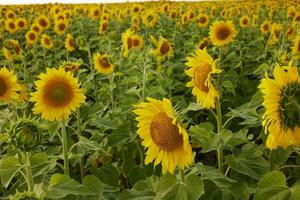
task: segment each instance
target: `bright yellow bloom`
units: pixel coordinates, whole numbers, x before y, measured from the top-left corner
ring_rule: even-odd
[[[259,87],[263,95],[264,100],[263,104],[265,108],[265,113],[263,117],[264,119],[262,123],[268,133],[268,137],[266,142],[266,146],[271,150],[280,147],[288,148],[289,146],[300,145],[300,126],[299,122],[300,116],[299,117],[300,109],[299,107],[300,103],[300,79],[298,73],[297,67],[293,67],[290,62],[291,65],[282,67],[278,65],[274,68],[273,74],[275,79],[272,79],[267,76],[263,78]]]
[[[49,19],[44,15],[40,15],[36,20],[36,23],[45,30],[49,28],[51,24]]]
[[[75,50],[75,42],[73,36],[71,34],[67,34],[67,36],[65,40],[65,48],[68,49],[66,50],[71,52]]]
[[[79,87],[80,86],[77,79],[72,76],[74,75],[70,72],[66,72],[63,68],[56,69],[52,68],[47,68],[47,72],[39,74],[39,80],[35,81],[36,91],[32,93],[30,100],[35,103],[33,110],[34,114],[42,114],[42,118],[52,121],[56,120],[67,119],[72,111],[76,111],[76,110],[81,104],[85,102],[85,97],[83,93]]]
[[[239,21],[240,26],[243,28],[248,27],[248,26],[250,22],[250,18],[246,15],[245,15],[241,17]]]
[[[299,35],[295,38],[294,42],[293,49],[292,48],[293,55],[295,58],[300,60],[300,35]]]
[[[202,108],[207,109],[215,108],[215,103],[217,98],[219,98],[219,94],[211,80],[211,75],[222,72],[216,67],[215,60],[207,53],[206,49],[202,50],[198,49],[193,57],[187,57],[187,61],[186,65],[190,68],[184,72],[193,79],[187,83],[187,87],[193,87],[192,94],[197,97],[197,102]]]
[[[37,33],[35,31],[32,30],[28,31],[25,35],[26,41],[28,44],[32,44],[36,43],[36,42],[38,39]]]
[[[66,20],[57,20],[56,22],[55,20],[54,31],[59,35],[63,35],[68,27],[68,21]]]
[[[96,53],[93,58],[95,67],[99,72],[106,75],[107,74],[109,74],[113,72],[114,70],[114,66],[110,61],[108,55],[104,54]]]
[[[49,36],[45,34],[44,33],[41,37],[41,44],[43,48],[50,49],[53,47],[53,43],[50,37],[51,36]]]
[[[17,27],[13,19],[7,19],[5,22],[5,27],[7,31],[11,33],[15,33],[17,31]]]
[[[11,71],[10,71],[5,67],[4,67],[0,69],[0,101],[5,102],[7,103],[18,99],[18,93],[17,93],[21,88],[19,84],[17,82],[17,78],[15,74]]]
[[[147,149],[145,160],[145,164],[148,164],[154,161],[154,167],[160,163],[162,164],[162,171],[164,175],[168,170],[172,175],[176,166],[179,166],[180,169],[190,166],[193,162],[192,148],[190,144],[188,135],[186,131],[177,120],[176,116],[171,103],[169,100],[164,98],[162,101],[150,98],[147,98],[148,102],[143,102],[135,106],[133,112],[137,115],[136,119],[138,122],[138,127],[137,134],[141,137],[142,141],[142,145],[146,147]]]
[[[209,21],[209,16],[205,14],[203,14],[203,13],[199,15],[198,19],[198,23],[199,27],[206,27],[208,25]]]
[[[269,21],[265,21],[261,24],[260,29],[261,33],[264,35],[270,32],[271,26],[271,22]]]
[[[211,42],[216,46],[222,46],[228,44],[233,41],[234,38],[236,37],[237,33],[233,24],[232,21],[215,21],[211,27],[210,25],[210,30],[209,35]]]

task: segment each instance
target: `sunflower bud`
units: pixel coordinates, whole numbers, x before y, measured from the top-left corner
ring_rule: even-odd
[[[83,48],[84,47],[86,43],[85,39],[81,36],[78,36],[75,41],[76,44],[79,48]]]
[[[38,146],[41,142],[42,137],[42,131],[34,120],[23,119],[16,123],[16,124],[12,130],[11,134],[12,138],[12,144],[16,147],[23,150],[28,151],[32,150],[33,149]]]

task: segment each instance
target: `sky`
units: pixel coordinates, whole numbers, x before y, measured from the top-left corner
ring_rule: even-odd
[[[121,2],[129,2],[144,1],[148,1],[146,0],[0,0],[0,5],[4,5],[19,4],[30,4],[53,3],[59,2],[62,3],[98,3]],[[191,0],[183,0],[186,1],[193,1]]]

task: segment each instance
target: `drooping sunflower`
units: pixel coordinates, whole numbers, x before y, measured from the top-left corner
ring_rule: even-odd
[[[187,87],[193,87],[192,94],[197,97],[197,102],[202,108],[206,109],[210,109],[215,108],[215,104],[216,98],[219,98],[219,94],[212,82],[211,74],[221,73],[221,70],[216,67],[215,60],[207,53],[206,49],[202,50],[196,50],[196,54],[191,57],[187,57],[187,61],[186,66],[191,67],[184,72],[193,79],[187,83]]]
[[[71,34],[67,34],[67,36],[65,40],[65,48],[68,49],[66,50],[71,52],[75,50],[75,42],[73,36]]]
[[[232,22],[233,21],[215,21],[211,27],[210,25],[210,30],[209,35],[211,42],[216,46],[222,46],[228,44],[233,41],[237,34],[237,32]]]
[[[271,22],[266,20],[267,21],[265,21],[261,24],[260,29],[261,33],[264,35],[270,32],[271,26]]]
[[[19,84],[17,82],[17,78],[15,74],[11,71],[10,71],[5,67],[4,67],[0,69],[0,101],[6,102],[7,103],[18,99],[18,93],[17,93],[21,88]]]
[[[157,22],[158,18],[157,14],[152,10],[146,10],[148,11],[144,11],[142,15],[142,19],[143,23],[146,27],[150,28],[154,27]]]
[[[52,68],[47,68],[47,72],[39,74],[39,80],[35,81],[36,91],[32,93],[30,100],[35,103],[32,111],[36,114],[42,114],[42,118],[52,121],[56,120],[67,119],[71,113],[71,112],[76,110],[81,104],[85,102],[85,96],[82,91],[79,87],[80,86],[77,79],[72,76],[74,75],[70,72],[66,72],[63,68],[56,69]]]
[[[295,28],[295,24],[292,25],[287,27],[287,29],[285,33],[286,38],[291,41],[293,40],[296,32]]]
[[[45,34],[44,33],[41,37],[41,44],[43,48],[47,49],[51,49],[53,47],[53,43],[50,37],[51,36],[49,36]]]
[[[206,27],[208,25],[209,21],[209,16],[203,13],[199,15],[198,20],[198,26],[201,27]]]
[[[262,124],[265,128],[265,130],[268,134],[266,145],[270,150],[280,147],[286,148],[290,146],[300,145],[300,107],[299,109],[300,101],[300,80],[297,67],[291,66],[291,61],[289,66],[282,66],[276,65],[273,72],[274,79],[272,79],[267,76],[261,80],[259,87],[263,95],[264,100],[263,105],[265,108],[265,113],[263,117],[264,119]]]
[[[296,59],[300,59],[300,35],[299,35],[295,38],[294,42],[293,49],[292,48],[293,55]]]
[[[36,32],[32,30],[29,30],[25,35],[26,41],[28,44],[32,44],[36,43],[37,39],[38,41],[38,36]]]
[[[9,18],[9,20],[8,18],[5,22],[5,27],[8,32],[13,33],[14,33],[18,30],[14,20]]]
[[[186,131],[177,120],[176,115],[173,109],[171,102],[165,98],[161,101],[151,98],[147,98],[148,102],[143,102],[135,106],[133,112],[137,115],[136,119],[138,122],[138,127],[137,134],[141,137],[142,141],[142,145],[147,149],[145,160],[145,164],[148,164],[154,161],[154,167],[160,163],[162,164],[162,171],[164,175],[167,171],[173,174],[176,166],[177,166],[181,169],[190,166],[193,162],[192,148],[189,142],[189,137]]]
[[[107,20],[100,20],[99,29],[99,33],[100,35],[104,34],[106,29],[108,28],[108,24],[109,24]]]
[[[114,66],[115,68],[114,64],[112,64],[107,54],[104,54],[96,53],[93,57],[95,68],[101,73],[105,75],[108,74],[112,73],[114,70]]]
[[[248,27],[248,26],[250,22],[250,18],[246,15],[244,15],[240,18],[239,23],[242,28],[244,28]]]
[[[55,34],[62,35],[63,35],[67,29],[68,27],[68,21],[66,20],[57,20],[56,22],[55,20],[54,31],[57,33]]]

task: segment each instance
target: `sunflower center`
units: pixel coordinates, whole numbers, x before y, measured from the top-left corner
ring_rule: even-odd
[[[274,33],[277,39],[278,37],[279,39],[280,33],[280,31],[279,30],[275,30]]]
[[[263,27],[265,31],[268,31],[269,28],[268,24],[265,24]]]
[[[29,36],[30,40],[35,40],[35,38],[36,38],[34,33],[30,33]]]
[[[194,75],[194,81],[197,88],[202,91],[206,93],[210,92],[209,91],[209,88],[206,82],[206,79],[207,81],[209,75],[212,70],[211,65],[207,64],[208,63],[204,63],[199,66],[200,67],[195,68]]]
[[[140,45],[140,41],[138,39],[134,39],[133,41],[133,45],[134,47],[138,47]]]
[[[40,31],[39,27],[35,26],[34,25],[33,29],[35,32],[39,32]]]
[[[44,19],[40,19],[39,22],[42,27],[46,27],[47,25],[47,21]]]
[[[102,29],[104,32],[107,28],[108,24],[107,23],[103,23],[102,25]]]
[[[216,33],[217,38],[221,40],[224,40],[228,38],[231,32],[229,28],[225,26],[223,26],[219,28]]]
[[[297,48],[299,49],[297,49],[299,53],[300,51],[300,40],[299,39],[298,44]]]
[[[164,41],[160,48],[160,53],[163,55],[167,54],[169,52],[170,48],[169,44],[167,44],[169,43]]]
[[[64,81],[60,81],[56,82],[50,82],[46,85],[45,89],[45,93],[44,98],[52,105],[56,107],[63,107],[69,104],[71,101],[73,97],[73,94],[72,89],[70,85]]]
[[[209,41],[208,40],[204,40],[199,46],[199,49],[203,50],[203,49],[209,45]]]
[[[74,47],[74,42],[73,38],[70,38],[68,43],[69,43],[70,48],[71,47]]]
[[[246,25],[248,24],[248,20],[247,19],[243,19],[242,22],[245,26]]]
[[[131,49],[132,47],[132,42],[133,44],[132,39],[131,37],[128,37],[127,42],[128,49]]]
[[[3,96],[6,92],[8,88],[6,81],[2,79],[4,78],[0,77],[0,96]]]
[[[45,38],[44,41],[46,45],[50,45],[50,39],[49,38]]]
[[[105,68],[109,68],[110,66],[110,64],[107,58],[103,57],[104,58],[99,58],[99,60],[98,61],[101,66],[101,67]]]
[[[12,29],[15,29],[15,24],[13,23],[9,23],[9,27]]]
[[[199,21],[202,25],[203,24],[206,22],[206,18],[204,17],[200,17]]]
[[[296,127],[296,126],[300,127],[300,83],[296,82],[292,82],[286,86],[281,89],[281,98],[280,103],[281,115],[282,123],[285,128],[290,128],[292,129]]]
[[[61,24],[60,23],[58,27],[60,31],[64,31],[66,26],[64,25],[66,24],[62,23]]]
[[[19,27],[22,28],[26,25],[25,24],[23,21],[20,21],[18,24]]]
[[[172,151],[178,148],[182,145],[183,141],[183,138],[179,131],[178,127],[173,124],[172,123],[172,119],[165,114],[165,113],[162,112],[155,115],[150,125],[150,134],[153,141],[158,147],[166,151]]]

